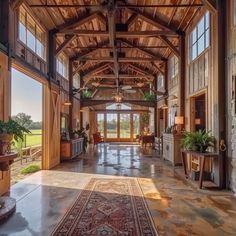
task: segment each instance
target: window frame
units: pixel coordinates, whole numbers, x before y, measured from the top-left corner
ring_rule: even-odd
[[[170,74],[169,76],[170,80],[174,79],[177,75],[178,77],[179,69],[179,60],[177,56],[175,55],[174,55],[170,58],[169,65],[170,70]]]
[[[210,47],[211,43],[211,33],[210,35],[211,27],[211,21],[210,12],[208,11],[207,10],[204,14],[192,30],[189,35],[188,44],[189,54],[188,52],[189,63],[193,62],[194,61],[198,58]],[[199,29],[203,20],[204,27],[203,25],[203,32],[200,33],[202,34],[199,34]],[[204,39],[204,44],[202,49],[200,51],[200,46],[203,44],[199,44],[200,40]],[[195,56],[193,56],[193,51],[195,51]],[[194,37],[195,39],[192,38]]]
[[[63,53],[61,53],[57,56],[56,61],[56,72],[61,76],[67,80],[69,79],[69,60],[67,56]],[[62,72],[59,67],[59,66],[62,66]]]
[[[46,35],[46,31],[32,15],[24,4],[23,4],[19,7],[18,16],[18,30],[17,39],[23,44],[38,57],[44,61],[46,62],[47,55],[46,54],[47,44]],[[29,43],[28,42],[29,33],[31,34],[34,39],[34,48],[30,47]],[[29,28],[30,20],[32,25],[33,22],[33,30]],[[24,39],[21,38],[21,31],[22,33],[24,29]],[[23,17],[23,19],[21,15],[22,12],[24,12]],[[41,38],[37,36],[41,33]],[[40,45],[40,49],[38,48]]]

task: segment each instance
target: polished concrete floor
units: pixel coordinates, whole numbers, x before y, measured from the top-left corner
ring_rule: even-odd
[[[41,171],[30,176],[24,180],[14,185],[11,189],[10,195],[17,199],[17,206],[16,213],[6,222],[0,226],[0,235],[12,235],[19,236],[38,235],[47,236],[62,218],[79,193],[92,177],[106,177],[115,178],[118,176],[124,178],[128,176],[137,178],[147,202],[149,208],[159,234],[168,236],[177,235],[181,236],[198,235],[216,236],[231,235],[236,235],[236,199],[230,192],[222,191],[216,191],[200,190],[192,185],[177,173],[174,168],[153,155],[152,150],[147,150],[143,153],[138,146],[128,145],[120,145],[104,144],[95,149],[91,149],[82,159],[69,162],[64,162],[53,170],[47,171]]]

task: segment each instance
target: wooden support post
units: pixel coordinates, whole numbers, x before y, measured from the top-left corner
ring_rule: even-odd
[[[157,104],[156,102],[154,109],[154,133],[156,137],[157,135],[158,124],[157,121],[158,123],[157,118]],[[158,85],[157,80],[158,76],[157,78],[157,75],[156,75],[153,82],[154,88],[155,92],[156,91],[158,90],[158,86],[156,85]]]
[[[73,85],[73,61],[70,60],[69,63],[69,101],[71,102],[71,106],[69,108],[69,131],[71,136],[72,136],[73,128],[73,104],[74,106],[73,101],[73,91],[72,93]]]
[[[82,91],[81,90],[80,97],[80,119],[79,117],[80,121],[80,130],[83,126],[83,112],[81,112],[82,108],[81,97],[83,96],[81,95]],[[80,88],[83,88],[84,84],[84,79],[82,75],[80,75]]]
[[[56,52],[56,35],[57,30],[54,29],[49,31],[48,40],[48,72],[50,81],[52,79],[56,80],[56,56],[55,58]]]
[[[218,67],[217,65],[218,71],[218,101],[219,117],[218,121],[219,121],[218,127],[219,133],[219,141],[224,140],[227,144],[226,137],[226,128],[227,130],[226,121],[226,107],[227,101],[226,88],[226,59],[227,37],[226,30],[227,26],[226,17],[226,1],[218,0],[217,3],[217,37],[218,43],[217,47],[218,53]],[[219,175],[220,187],[224,188],[228,187],[227,178],[227,159],[226,152],[220,151]]]
[[[179,116],[185,116],[185,55],[185,37],[186,36],[182,35],[180,36],[179,37],[179,49],[180,53],[179,62],[179,92],[178,96],[179,102],[179,108],[178,110]]]
[[[168,61],[165,61],[164,68],[165,68],[164,75],[164,87],[165,93],[167,96],[168,92]]]
[[[10,2],[9,0],[1,0],[0,3],[0,44],[1,42],[4,46],[9,47],[9,28],[10,30],[9,23],[9,10],[10,10],[9,6]]]

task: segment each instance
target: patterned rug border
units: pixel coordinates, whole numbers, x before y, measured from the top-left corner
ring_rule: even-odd
[[[130,182],[134,181],[138,187],[139,192],[138,196],[137,193],[136,195],[132,195],[133,197],[137,196],[137,197],[142,198],[142,203],[143,201],[146,211],[147,215],[148,213],[148,218],[150,221],[151,226],[156,236],[158,236],[159,235],[149,208],[144,195],[143,191],[139,182],[139,178],[106,178],[108,177],[100,178],[92,177],[88,182],[88,183],[83,186],[73,202],[60,221],[59,221],[50,234],[50,236],[57,236],[56,232],[57,232],[63,222],[68,216],[76,205],[80,200],[80,196],[86,191],[90,191],[89,197],[87,198],[86,202],[84,202],[83,206],[84,208],[87,204],[93,191],[96,186],[96,181],[110,180],[125,181],[130,181]],[[81,210],[81,211],[77,218],[82,214],[83,210]],[[137,214],[137,209],[135,209],[135,213]],[[71,235],[69,234],[62,234],[65,235]],[[130,185],[129,187],[133,184],[129,183]],[[132,197],[132,201],[133,203],[133,199]],[[133,190],[132,193],[133,194]]]

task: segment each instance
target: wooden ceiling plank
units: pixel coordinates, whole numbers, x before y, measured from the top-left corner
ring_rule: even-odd
[[[164,43],[166,44],[173,53],[175,55],[179,58],[180,56],[179,50],[175,47],[169,39],[165,36],[159,36],[159,37],[163,42]]]
[[[164,29],[162,28],[164,28],[171,31],[176,32],[174,33],[181,35],[185,33],[180,30],[178,30],[177,26],[173,24],[168,24],[168,22],[164,21],[160,18],[156,16],[154,17],[147,13],[145,13],[137,9],[128,8],[128,7],[126,8],[129,12],[137,14],[138,16],[150,24],[155,26],[156,27]]]

